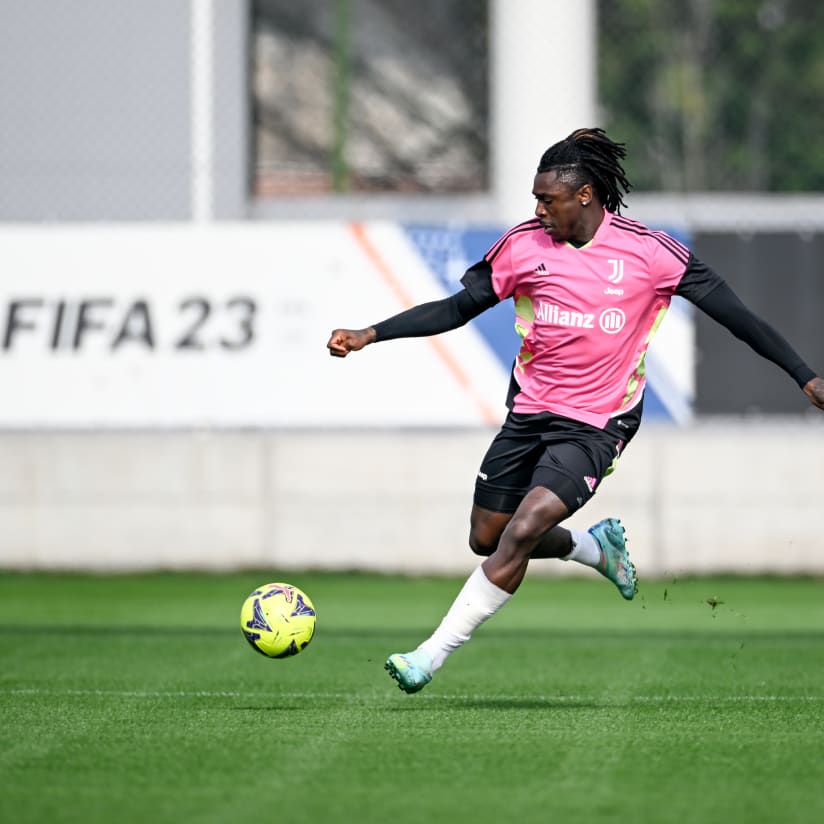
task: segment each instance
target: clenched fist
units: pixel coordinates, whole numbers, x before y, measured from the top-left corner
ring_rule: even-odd
[[[359,330],[337,329],[333,331],[327,344],[329,350],[331,355],[337,357],[345,357],[350,351],[358,351],[368,344],[374,342],[376,335],[373,326],[368,328]]]

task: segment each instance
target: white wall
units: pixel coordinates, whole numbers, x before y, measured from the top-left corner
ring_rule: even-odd
[[[474,472],[493,432],[476,429],[403,432],[388,430],[275,432],[127,433],[0,433],[0,568],[84,570],[209,569],[259,568],[273,571],[300,568],[377,570],[416,573],[462,573],[477,563],[466,545]],[[817,423],[766,426],[757,424],[703,425],[682,429],[651,426],[641,432],[599,494],[571,523],[583,527],[606,515],[620,515],[626,524],[632,553],[643,578],[723,571],[737,572],[824,573],[824,538],[820,528],[824,483],[824,429]],[[576,565],[536,561],[532,570],[555,574],[582,572]]]

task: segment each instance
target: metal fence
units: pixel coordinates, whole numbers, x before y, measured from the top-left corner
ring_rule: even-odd
[[[652,0],[599,0],[599,93],[605,124],[634,148],[627,168],[639,189],[658,191],[698,191],[809,192],[824,189],[824,106],[824,5],[814,0],[688,0],[676,3],[657,3]]]
[[[0,220],[186,220],[195,215],[240,218],[254,214],[258,206],[315,194],[484,195],[491,190],[494,149],[491,124],[501,92],[492,86],[496,55],[493,38],[503,24],[523,32],[560,31],[573,42],[589,43],[587,33],[576,30],[570,10],[591,1],[597,10],[597,121],[631,148],[626,168],[637,192],[695,192],[816,193],[824,190],[824,5],[817,0],[690,0],[663,4],[648,0],[549,0],[545,3],[508,0],[314,0],[125,0],[114,5],[108,0],[2,0],[0,14]],[[582,80],[549,50],[538,75],[505,92],[515,112],[553,103],[553,89],[577,88]],[[547,144],[562,135],[546,134]]]
[[[489,178],[489,3],[478,0],[422,0],[414,5],[394,0],[330,0],[297,6],[288,0],[256,0],[254,18],[255,191],[261,196],[319,192],[420,191],[441,193],[483,191]],[[664,4],[648,0],[599,0],[597,56],[601,123],[632,148],[627,167],[637,189],[649,191],[729,191],[808,192],[824,189],[824,126],[824,6],[816,0],[693,0]],[[564,26],[563,19],[529,19],[516,2],[505,4],[513,25]],[[547,53],[546,63],[547,105],[553,84],[577,82]],[[523,107],[540,105],[532,90],[523,90]]]
[[[299,4],[286,0],[254,0],[253,97],[256,193],[261,196],[323,192],[470,192],[487,188],[488,128],[488,90],[487,3],[474,0],[420,0],[413,4],[397,0],[336,0]]]

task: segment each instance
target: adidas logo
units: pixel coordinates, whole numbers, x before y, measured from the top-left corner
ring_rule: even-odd
[[[584,476],[584,480],[590,492],[594,492],[595,487],[597,484],[597,479],[593,477],[589,476]]]
[[[533,271],[533,273],[537,274],[546,273],[547,271],[545,264],[542,261]]]

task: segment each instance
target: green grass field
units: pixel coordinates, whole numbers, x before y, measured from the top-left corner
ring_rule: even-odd
[[[318,822],[634,822],[824,822],[824,580],[683,580],[644,584],[635,602],[627,603],[602,579],[527,579],[518,595],[449,660],[425,691],[411,697],[400,692],[381,667],[387,654],[412,648],[435,626],[459,588],[461,581],[283,572],[218,576],[173,574],[112,577],[0,574],[0,821],[15,824],[34,822]],[[253,653],[239,633],[238,614],[242,600],[258,583],[286,579],[306,589],[319,611],[318,631],[310,647],[298,657],[273,662]]]

